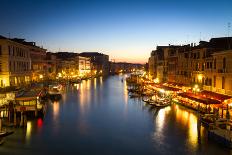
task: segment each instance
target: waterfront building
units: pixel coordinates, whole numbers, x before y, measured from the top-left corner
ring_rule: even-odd
[[[149,59],[149,73],[155,80],[160,82],[175,83],[192,87],[196,85],[201,89],[216,92],[221,94],[232,95],[232,88],[231,75],[230,69],[232,65],[230,61],[232,52],[230,49],[232,46],[232,38],[225,37],[223,38],[213,38],[208,42],[204,41],[200,41],[198,45],[192,44],[180,46],[175,46],[171,45],[167,46],[157,46],[157,50],[151,52],[151,56]]]
[[[215,92],[219,93],[224,94],[232,95],[232,56],[232,50],[227,50],[223,51],[215,52],[213,55],[214,65],[215,65],[211,73],[212,85],[209,87],[205,87],[205,89]]]
[[[47,52],[46,55],[46,62],[47,78],[50,79],[55,79],[57,75],[57,59],[55,54],[50,52]]]
[[[110,65],[110,72],[111,74],[126,73],[130,73],[142,68],[142,65],[141,64],[137,64],[122,62],[111,62]]]
[[[86,76],[90,76],[91,74],[91,63],[90,58],[86,57],[78,56],[75,58],[77,59],[77,63],[78,67],[77,66],[78,70],[78,75],[81,77]]]
[[[46,59],[46,49],[43,48],[35,45],[37,44],[34,42],[27,42],[23,39],[14,38],[13,40],[19,43],[26,45],[29,49],[31,64],[31,80],[34,82],[42,81],[46,79],[47,77]]]
[[[86,57],[90,58],[90,60],[92,64],[92,70],[96,71],[97,74],[108,75],[110,70],[109,57],[109,55],[106,55],[102,53],[94,52],[82,52],[84,53],[80,53],[79,56]]]
[[[8,39],[2,36],[0,36],[0,87],[17,86],[23,85],[29,83],[31,80],[31,66],[30,49],[28,46],[10,39]]]
[[[91,76],[91,65],[90,58],[86,57],[80,56],[76,53],[72,53],[64,52],[65,53],[59,52],[60,53],[56,54],[58,56],[57,63],[57,78],[64,78],[68,79],[85,77],[87,76]]]
[[[156,77],[156,62],[155,64],[156,60],[156,51],[152,51],[151,54],[150,58],[149,56],[148,65],[148,72],[151,77],[152,78]]]

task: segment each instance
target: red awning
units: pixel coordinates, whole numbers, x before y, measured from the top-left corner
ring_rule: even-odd
[[[191,99],[192,100],[202,103],[207,105],[212,104],[221,104],[221,102],[220,101],[209,98],[203,97],[199,95],[196,95],[192,93],[182,93],[178,94],[179,96]]]
[[[209,98],[221,101],[222,102],[225,100],[232,98],[231,96],[220,94],[214,92],[203,90],[205,91],[201,91],[200,95],[203,96],[207,98]]]

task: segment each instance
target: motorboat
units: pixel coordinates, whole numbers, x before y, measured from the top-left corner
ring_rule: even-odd
[[[159,101],[154,104],[156,107],[163,108],[171,105],[171,101],[167,100],[169,101],[164,101],[166,100],[163,101]]]
[[[131,99],[132,98],[140,97],[140,95],[136,93],[131,94],[129,95]]]
[[[6,137],[14,133],[13,131],[0,131],[0,144],[1,146],[4,142],[4,137]]]
[[[216,117],[212,114],[205,114],[201,116],[200,119],[202,125],[206,127],[209,127],[210,125],[210,124],[214,123],[214,118]]]
[[[218,119],[220,120],[216,120],[215,123],[211,124],[210,125],[208,132],[208,138],[216,141],[217,142],[222,144],[227,147],[232,148],[232,124],[230,120],[222,119]]]
[[[156,101],[151,98],[149,99],[142,99],[143,102],[151,104],[151,103],[155,103]]]
[[[62,96],[61,93],[62,89],[62,85],[49,85],[49,88],[48,93],[51,100],[60,100]]]

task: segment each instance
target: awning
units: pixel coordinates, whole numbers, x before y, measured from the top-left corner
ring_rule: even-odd
[[[195,101],[198,102],[208,105],[211,104],[221,104],[221,102],[220,101],[209,98],[203,97],[199,95],[196,95],[192,93],[182,93],[178,94],[179,96],[187,98]]]
[[[30,91],[24,92],[22,95],[18,96],[15,97],[15,100],[18,101],[25,101],[36,100],[38,96],[42,95],[41,94],[41,90],[32,90]]]
[[[203,90],[205,91],[201,91],[201,95],[207,98],[209,98],[221,101],[222,103],[224,100],[231,99],[232,97],[231,96],[220,94],[214,92]]]

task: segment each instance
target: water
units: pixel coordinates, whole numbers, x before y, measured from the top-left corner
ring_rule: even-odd
[[[4,145],[0,146],[0,155],[10,154],[11,155],[63,154],[104,155],[127,155],[131,154],[135,155],[166,154],[216,154],[221,155],[226,154],[230,154],[230,150],[227,149],[214,142],[208,141],[205,129],[197,125],[197,118],[194,112],[177,105],[173,105],[160,110],[152,109],[148,105],[144,104],[141,100],[128,98],[127,90],[125,82],[121,82],[122,75],[120,76],[114,76],[106,78],[101,78],[85,81],[78,85],[67,88],[63,95],[63,100],[55,103],[49,103],[47,112],[44,119],[29,121],[26,128],[22,129],[16,129],[14,134],[6,138]]]

